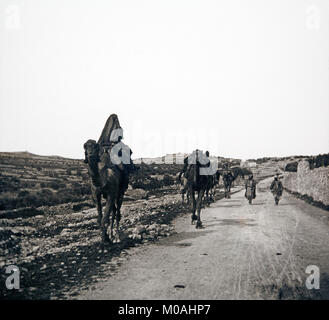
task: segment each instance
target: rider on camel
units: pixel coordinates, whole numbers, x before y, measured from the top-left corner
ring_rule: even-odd
[[[109,165],[114,165],[121,171],[123,179],[123,185],[124,189],[128,189],[129,174],[139,169],[136,167],[131,158],[132,152],[130,148],[121,141],[123,138],[123,130],[120,125],[117,115],[112,114],[108,119],[103,130],[101,135],[98,141],[100,148],[100,156],[107,154],[107,161]]]

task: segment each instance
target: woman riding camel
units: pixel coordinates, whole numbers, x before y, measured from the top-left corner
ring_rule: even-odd
[[[131,157],[132,152],[130,148],[121,141],[123,138],[123,130],[120,125],[117,114],[112,114],[107,120],[98,142],[100,152],[100,156],[106,156],[106,163],[109,167],[114,165],[121,170],[123,179],[123,185],[125,189],[127,189],[129,180],[129,174],[137,169],[132,160]]]

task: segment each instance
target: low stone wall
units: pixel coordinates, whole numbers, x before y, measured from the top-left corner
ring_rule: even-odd
[[[290,191],[295,192],[301,195],[307,195],[308,197],[312,197],[314,201],[322,202],[327,207],[329,204],[329,167],[322,167],[311,170],[307,161],[300,161],[297,169],[297,173],[291,172],[285,172],[283,180],[283,186]]]

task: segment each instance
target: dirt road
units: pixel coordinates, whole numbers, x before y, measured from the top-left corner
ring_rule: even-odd
[[[268,191],[270,180],[264,180],[258,184],[257,197],[252,205],[248,204],[243,191],[235,194],[229,199],[220,200],[202,211],[203,229],[196,230],[190,223],[190,215],[177,218],[174,223],[177,234],[153,243],[128,250],[128,254],[122,260],[121,265],[112,277],[75,297],[79,299],[310,299],[329,299],[329,227],[322,218],[327,218],[328,212],[314,207],[286,193],[285,192],[279,206],[275,206],[272,194]],[[320,289],[307,289],[305,283],[307,277],[306,268],[310,265],[318,266],[320,271]]]

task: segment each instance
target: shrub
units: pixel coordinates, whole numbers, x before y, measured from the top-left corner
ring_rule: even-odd
[[[49,183],[49,187],[55,190],[64,189],[66,188],[66,184],[57,182],[54,181],[54,182]]]
[[[322,167],[327,167],[329,164],[329,154],[321,154],[315,157],[311,157],[308,161],[310,165],[310,169],[312,169]]]
[[[296,162],[291,162],[286,165],[285,170],[287,172],[297,172],[298,162],[294,161]]]
[[[60,189],[60,185],[59,184],[55,182],[51,182],[50,184],[49,182],[49,187],[50,187],[55,190],[56,190]]]
[[[25,190],[22,191],[18,193],[18,197],[21,198],[29,195],[29,192]]]
[[[53,194],[53,192],[49,189],[45,188],[43,189],[42,189],[40,193],[43,195],[48,196],[52,196]]]
[[[18,179],[14,177],[2,177],[0,181],[0,193],[6,192],[9,191],[16,191],[20,189],[20,183],[19,179]]]
[[[163,180],[163,182],[164,186],[173,185],[174,183],[174,179],[170,176],[166,174],[165,173]]]

